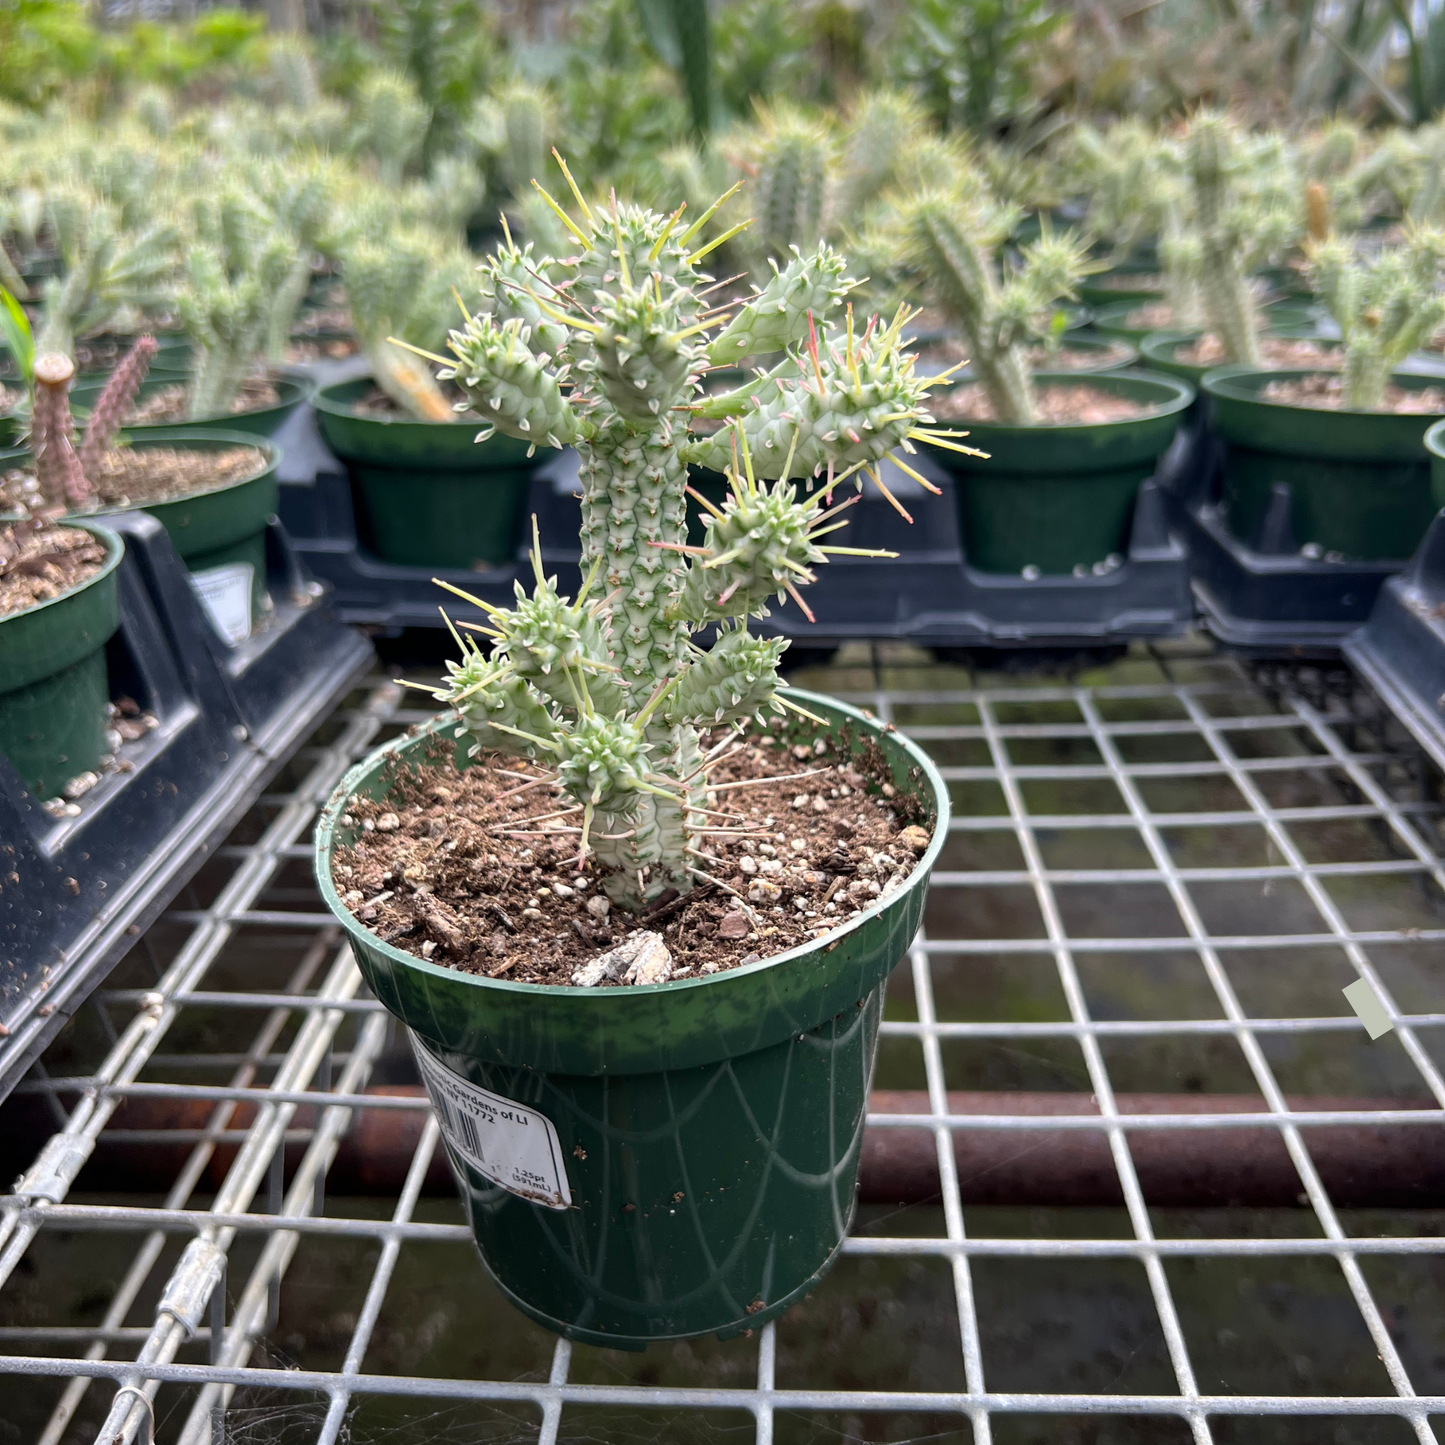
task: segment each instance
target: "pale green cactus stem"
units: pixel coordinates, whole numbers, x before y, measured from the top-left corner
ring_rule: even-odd
[[[1347,407],[1358,410],[1377,410],[1382,406],[1391,377],[1408,355],[1434,339],[1445,323],[1445,231],[1410,227],[1403,244],[1385,250],[1372,260],[1361,259],[1349,242],[1333,238],[1307,246],[1310,274],[1317,296],[1340,327],[1343,345],[1343,380]]]
[[[43,319],[37,341],[38,352],[73,355],[76,338],[102,329],[126,312],[135,317],[162,304],[175,267],[180,230],[168,221],[158,221],[133,234],[122,229],[116,209],[87,192],[60,187],[47,198],[47,215],[66,267],[63,276],[50,279],[43,288]]]
[[[271,364],[283,362],[291,329],[309,286],[317,253],[330,248],[335,217],[335,186],[333,177],[319,164],[308,169],[292,170],[292,174],[280,183],[271,203],[276,220],[293,237],[297,252],[270,305],[267,326],[266,355]]]
[[[384,187],[393,190],[399,188],[407,169],[419,160],[429,121],[427,109],[405,75],[379,70],[366,81],[357,99],[354,145],[375,158],[378,179]]]
[[[535,587],[509,610],[483,605],[495,651],[489,659],[470,641],[439,695],[459,708],[461,725],[477,745],[531,757],[551,766],[572,802],[557,815],[576,830],[579,865],[595,859],[613,902],[636,910],[669,887],[684,893],[709,874],[706,840],[716,816],[701,805],[707,767],[698,728],[737,723],[778,707],[776,668],[785,643],[748,634],[747,618],[764,615],[772,597],[794,599],[833,550],[820,540],[837,526],[832,490],[848,476],[859,477],[913,437],[949,438],[924,426],[926,386],[899,351],[905,312],[890,326],[838,333],[819,330],[849,285],[831,251],[793,259],[758,296],[708,309],[710,281],[699,265],[721,239],[697,243],[712,212],[684,228],[681,207],[670,216],[618,201],[593,209],[573,186],[579,217],[545,200],[571,233],[568,258],[535,258],[510,242],[482,268],[481,309],[450,337],[454,378],[492,428],[540,446],[576,446],[580,461],[584,585],[573,602],[541,570],[534,538]],[[687,546],[687,463],[726,466],[732,491],[721,508],[709,506],[705,546]],[[731,393],[700,400],[702,374],[765,341],[788,351],[783,362]],[[718,435],[689,437],[687,420],[697,412],[732,420]],[[710,652],[695,647],[693,634],[715,624],[720,632]],[[797,477],[822,481],[809,496],[798,496]]]
[[[1028,348],[1048,337],[1056,304],[1075,297],[1077,282],[1089,268],[1083,241],[1072,233],[1055,233],[1047,228],[1036,242],[1020,248],[1020,264],[1001,271],[998,252],[1017,224],[1018,212],[970,189],[966,192],[933,190],[914,195],[899,204],[890,222],[896,255],[904,270],[917,277],[929,298],[963,331],[972,369],[999,420],[1028,426],[1038,419]]]
[[[759,125],[742,140],[740,160],[759,219],[757,231],[749,237],[754,273],[765,278],[768,260],[784,260],[793,247],[812,248],[825,238],[830,228],[837,146],[829,127],[784,104],[760,110]]]

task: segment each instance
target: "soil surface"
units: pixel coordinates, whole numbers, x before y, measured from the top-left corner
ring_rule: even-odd
[[[1322,375],[1269,383],[1260,394],[1264,400],[1300,407],[1334,410],[1347,409],[1342,378],[1336,375]],[[1433,386],[1416,390],[1389,385],[1379,411],[1405,415],[1433,415],[1445,413],[1445,387]]]
[[[96,575],[106,562],[106,549],[97,539],[80,529],[59,525],[52,518],[38,517],[0,525],[0,618],[57,597]]]
[[[73,359],[78,373],[110,371],[131,350],[138,336],[96,336],[75,342]],[[160,343],[174,338],[175,333],[151,332]]]
[[[1156,409],[1151,404],[1116,395],[1082,381],[1076,384],[1040,387],[1036,392],[1039,422],[1049,424],[1091,425],[1138,418]],[[939,420],[992,421],[996,419],[992,405],[982,386],[970,382],[938,395],[930,407]]]
[[[1125,325],[1134,329],[1161,330],[1174,328],[1174,322],[1172,309],[1168,302],[1160,301],[1143,305],[1128,313],[1125,319]]]
[[[351,333],[353,326],[353,319],[348,306],[342,305],[301,312],[293,322],[290,332],[291,339],[313,339],[328,333]]]
[[[97,507],[147,505],[213,489],[257,475],[266,466],[266,454],[256,447],[245,446],[203,451],[174,447],[156,446],[136,449],[122,447],[113,449],[103,458],[98,474],[89,478],[95,489]],[[0,474],[0,510],[39,511],[44,503],[33,470],[17,468]]]
[[[1120,365],[1130,358],[1133,349],[1123,342],[1111,343],[1104,348],[1071,347],[1066,341],[1054,350],[1041,346],[1029,347],[1027,354],[1031,368],[1040,371],[1069,371]],[[948,341],[934,345],[919,353],[915,374],[923,375],[940,373],[968,358],[968,348],[960,341]]]
[[[701,837],[699,867],[711,876],[681,898],[667,890],[639,917],[608,903],[594,868],[576,870],[580,811],[552,817],[572,802],[537,765],[490,753],[460,773],[452,766],[450,729],[418,771],[399,771],[385,803],[357,798],[342,822],[363,828],[355,843],[335,850],[334,885],[361,923],[383,940],[429,961],[477,974],[539,984],[569,984],[574,971],[642,929],[660,934],[672,956],[675,977],[711,973],[766,958],[823,935],[900,886],[931,839],[919,801],[894,791],[876,742],[854,757],[823,740],[792,745],[769,733],[752,733],[724,752],[708,775],[709,823],[729,832]],[[725,728],[703,746],[723,743]]]
[[[330,337],[319,340],[310,340],[293,337],[287,344],[284,358],[288,364],[297,364],[347,359],[359,353],[359,343],[352,337]]]
[[[127,415],[125,425],[162,424],[189,420],[189,384],[177,383],[163,386],[138,401]],[[243,382],[239,394],[227,410],[233,415],[275,405],[280,401],[279,392],[267,377],[251,377]]]
[[[1340,365],[1341,352],[1338,346],[1313,340],[1263,336],[1260,340],[1261,355],[1267,364],[1282,369],[1323,367],[1334,369]],[[1174,359],[1185,364],[1212,366],[1222,364],[1228,361],[1223,344],[1215,335],[1207,333],[1194,343],[1174,350]]]

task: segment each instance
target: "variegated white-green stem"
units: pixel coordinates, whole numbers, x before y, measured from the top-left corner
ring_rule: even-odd
[[[888,555],[820,543],[839,523],[833,492],[845,479],[880,478],[877,464],[918,437],[959,435],[933,431],[923,402],[932,379],[918,378],[900,343],[908,313],[855,332],[850,307],[839,330],[826,329],[851,285],[842,258],[827,247],[794,258],[744,301],[708,310],[701,261],[719,240],[692,249],[708,215],[686,228],[681,206],[669,216],[615,200],[590,206],[558,157],[578,208],[572,214],[538,188],[578,244],[569,258],[535,258],[509,243],[482,267],[482,305],[451,338],[449,372],[490,428],[539,445],[577,447],[582,489],[583,587],[572,601],[542,571],[534,534],[535,586],[507,610],[488,605],[491,655],[469,637],[438,696],[453,704],[475,745],[544,762],[581,810],[578,863],[596,862],[613,902],[636,909],[669,887],[685,893],[704,873],[692,862],[711,827],[703,796],[710,761],[700,751],[699,728],[740,723],[787,706],[777,695],[777,665],[787,642],[748,633],[748,618],[766,616],[771,599],[795,601],[811,617],[799,591],[831,553]],[[725,471],[731,487],[722,507],[706,504],[704,545],[686,545],[688,463]],[[710,368],[769,353],[771,362],[735,391],[704,396],[702,379]],[[688,433],[693,417],[726,423],[711,435]],[[706,652],[691,639],[715,626],[716,639]]]

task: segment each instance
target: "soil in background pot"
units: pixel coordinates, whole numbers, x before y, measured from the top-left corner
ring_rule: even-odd
[[[543,769],[496,753],[458,772],[449,731],[440,735],[422,769],[399,771],[384,803],[355,798],[345,821],[363,833],[334,856],[333,881],[343,900],[372,934],[415,956],[465,972],[522,983],[568,984],[577,970],[640,928],[660,933],[672,958],[672,978],[709,974],[769,957],[824,935],[900,885],[931,841],[916,800],[898,795],[875,748],[853,759],[824,740],[790,747],[771,733],[753,732],[710,773],[707,806],[728,814],[709,822],[754,836],[709,835],[702,840],[712,877],[681,898],[670,889],[640,918],[619,910],[602,894],[596,869],[577,871],[578,821],[570,799]]]
[[[96,488],[96,508],[144,507],[224,487],[256,475],[268,465],[266,455],[256,447],[237,446],[215,451],[190,450],[184,447],[150,446],[142,448],[116,447],[101,460],[99,473],[90,479]],[[38,511],[44,506],[33,470],[25,466],[0,473],[0,511]]]
[[[189,421],[190,383],[178,381],[164,385],[138,398],[125,419],[125,426],[162,425]],[[247,377],[224,415],[236,415],[281,404],[281,396],[273,382],[265,376]]]
[[[32,517],[0,524],[0,618],[57,598],[100,573],[106,562],[107,551],[103,543],[86,530],[64,526],[49,517]]]
[[[1269,383],[1260,394],[1264,400],[1290,406],[1335,411],[1348,409],[1342,376],[1317,374]],[[1386,388],[1380,412],[1398,415],[1438,415],[1445,411],[1445,387],[1428,386],[1418,390],[1391,385]]]
[[[1042,386],[1037,389],[1036,399],[1040,423],[1051,424],[1093,425],[1139,418],[1156,409],[1149,403],[1107,392],[1083,382],[1068,386]],[[977,421],[997,421],[991,401],[981,384],[967,383],[956,387],[940,396],[932,410],[940,420]]]

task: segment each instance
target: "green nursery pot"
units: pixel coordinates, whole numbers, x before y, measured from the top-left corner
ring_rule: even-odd
[[[280,399],[276,403],[239,412],[228,412],[184,421],[138,425],[126,428],[127,434],[135,440],[164,431],[172,439],[181,432],[212,431],[219,427],[229,432],[242,432],[254,437],[270,438],[275,435],[285,421],[310,395],[311,383],[293,378],[272,376],[272,381]],[[101,393],[105,381],[81,379],[73,386],[70,393],[72,408],[82,421]],[[190,380],[188,374],[161,371],[149,376],[137,391],[142,400],[161,388]]]
[[[1441,502],[1432,498],[1430,464],[1423,437],[1439,414],[1408,415],[1300,407],[1262,398],[1267,384],[1320,374],[1308,370],[1270,371],[1221,367],[1205,376],[1203,387],[1210,399],[1214,431],[1224,441],[1223,492],[1230,531],[1244,542],[1254,537],[1276,483],[1290,485],[1295,540],[1355,559],[1406,559],[1413,553]],[[1394,383],[1409,390],[1441,385],[1440,378],[1396,373]]]
[[[1093,328],[1102,335],[1121,338],[1139,346],[1149,335],[1172,328],[1161,328],[1156,325],[1142,325],[1133,319],[1135,312],[1150,302],[1163,300],[1159,295],[1097,307],[1094,315]],[[1283,302],[1263,307],[1263,315],[1270,328],[1309,327],[1315,319],[1310,306],[1292,302]]]
[[[381,560],[407,566],[458,570],[509,565],[516,555],[531,476],[537,464],[527,456],[527,443],[498,434],[478,444],[479,422],[427,422],[408,418],[366,415],[355,406],[375,385],[367,377],[320,388],[314,399],[319,427],[329,447],[346,465],[352,481],[363,544]]]
[[[61,596],[0,618],[0,748],[30,793],[41,800],[58,795],[67,781],[98,766],[105,752],[109,692],[105,645],[120,625],[116,572],[124,551],[120,536],[94,523],[69,523],[90,532],[104,544],[108,557],[99,573]]]
[[[986,572],[1016,574],[1031,566],[1046,574],[1064,574],[1127,551],[1133,508],[1139,484],[1153,474],[1159,457],[1167,450],[1195,393],[1183,380],[1141,371],[1118,371],[1080,377],[1073,373],[1038,373],[1035,379],[1041,386],[1077,383],[1149,404],[1150,410],[1133,419],[1095,424],[1046,424],[1023,426],[986,421],[960,421],[955,424],[968,432],[967,443],[990,454],[986,460],[928,445],[929,454],[954,477],[961,542],[968,565]]]
[[[436,966],[381,942],[349,914],[331,883],[331,851],[353,835],[340,821],[352,796],[385,797],[390,763],[403,767],[449,724],[439,719],[413,738],[396,739],[350,772],[326,806],[316,832],[318,882],[324,898],[348,933],[359,966],[376,997],[409,1028],[483,1261],[506,1295],[531,1319],[576,1341],[625,1348],[701,1334],[733,1335],[772,1320],[816,1285],[841,1247],[853,1211],[856,1178],[885,980],[910,945],[921,919],[927,880],[947,833],[947,788],[926,754],[900,734],[829,698],[795,692],[833,731],[847,726],[853,750],[880,745],[897,788],[920,798],[932,821],[933,841],[906,884],[821,940],[734,970],[647,987],[590,989],[510,983]],[[493,1182],[474,1160],[499,1157],[492,1141],[521,1141],[535,1165],[511,1183],[536,1195],[528,1199]],[[469,1097],[491,1132],[479,1141],[457,1117]]]
[[[1431,498],[1432,506],[1437,509],[1445,508],[1445,419],[1432,425],[1425,433],[1424,443],[1430,458]]]
[[[1107,271],[1096,273],[1084,279],[1077,288],[1081,301],[1094,308],[1110,308],[1123,302],[1137,305],[1141,302],[1161,299],[1165,293],[1164,278],[1155,259],[1135,262],[1126,262]]]
[[[241,563],[250,568],[251,617],[257,619],[263,610],[267,576],[265,532],[269,518],[276,511],[279,495],[276,474],[282,454],[273,444],[253,434],[179,426],[174,428],[150,427],[123,432],[123,438],[138,452],[150,447],[175,447],[197,451],[215,451],[242,445],[257,448],[265,458],[264,469],[251,478],[171,500],[148,504],[141,508],[162,523],[178,556],[193,575],[212,573],[219,568]],[[108,508],[89,515],[107,515],[130,509]],[[28,452],[15,451],[10,457],[28,462]],[[8,460],[0,455],[0,470]]]

